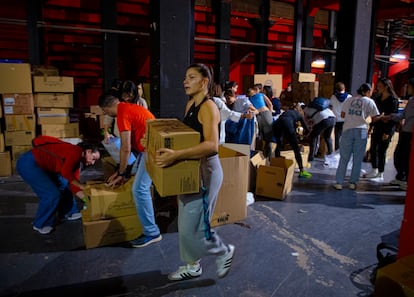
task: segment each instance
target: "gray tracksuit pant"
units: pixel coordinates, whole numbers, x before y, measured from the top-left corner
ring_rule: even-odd
[[[204,256],[209,255],[219,255],[223,254],[227,251],[227,247],[221,240],[218,234],[210,228],[210,220],[213,213],[217,198],[218,193],[222,184],[223,176],[222,168],[217,154],[208,158],[201,158],[200,170],[202,189],[199,193],[183,195],[178,196],[178,203],[179,207],[178,214],[178,226],[180,253],[182,261],[189,264],[193,263],[199,260]]]

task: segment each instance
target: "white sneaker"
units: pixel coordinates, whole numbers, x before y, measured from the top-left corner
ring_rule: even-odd
[[[349,185],[349,189],[354,190],[356,189],[356,184],[354,183],[350,183]]]
[[[78,219],[82,218],[82,214],[78,212],[76,213],[74,213],[69,216],[65,216],[65,220],[70,221],[78,220]]]
[[[399,186],[401,190],[406,191],[407,191],[407,183]]]
[[[180,266],[178,270],[169,274],[168,279],[172,281],[178,281],[182,280],[189,279],[201,276],[202,272],[202,269],[200,264],[192,265],[188,264],[185,266]]]
[[[379,172],[376,177],[372,178],[368,178],[372,181],[377,182],[382,182],[383,180],[383,173],[381,172]]]
[[[390,182],[391,185],[406,186],[407,184],[407,182],[405,181],[403,181],[396,179],[392,180]]]
[[[337,190],[342,190],[342,185],[337,183],[332,186]]]
[[[40,233],[41,234],[46,235],[44,234],[49,234],[53,229],[53,227],[49,226],[45,226],[41,228],[35,227],[33,224],[33,230],[34,230]]]
[[[367,174],[364,175],[365,178],[375,178],[377,177],[379,173],[377,168],[373,168],[375,169],[371,169],[373,170]]]
[[[227,253],[224,254],[220,256],[217,256],[216,262],[217,266],[217,275],[220,279],[221,278],[225,277],[229,271],[231,267],[233,257],[235,249],[234,245],[229,244]]]

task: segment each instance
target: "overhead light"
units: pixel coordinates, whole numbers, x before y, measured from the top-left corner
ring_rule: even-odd
[[[318,60],[314,60],[311,64],[311,67],[314,68],[325,68],[325,60],[319,59]]]
[[[393,54],[390,58],[390,62],[399,62],[403,60],[406,60],[407,58],[407,56],[402,54]]]

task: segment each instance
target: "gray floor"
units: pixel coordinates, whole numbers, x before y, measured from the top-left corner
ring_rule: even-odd
[[[0,179],[0,237],[3,241],[0,245],[0,296],[205,296],[273,296],[294,297],[307,296],[315,297],[328,296],[371,296],[373,288],[368,279],[376,263],[376,246],[381,240],[396,241],[403,214],[405,193],[385,182],[393,178],[393,169],[388,164],[384,183],[362,181],[355,192],[346,188],[340,192],[332,188],[335,170],[324,168],[321,162],[315,161],[312,170],[313,178],[309,180],[300,180],[295,177],[293,190],[285,201],[258,199],[248,207],[248,217],[243,222],[219,227],[218,231],[226,242],[235,244],[236,252],[232,268],[228,276],[223,279],[216,278],[214,258],[205,258],[202,262],[204,273],[200,278],[176,283],[169,283],[166,275],[180,265],[178,250],[177,236],[172,223],[161,242],[142,249],[128,248],[122,245],[84,250],[81,222],[66,222],[57,226],[56,231],[46,237],[31,231],[31,221],[35,213],[37,198],[18,177]]]

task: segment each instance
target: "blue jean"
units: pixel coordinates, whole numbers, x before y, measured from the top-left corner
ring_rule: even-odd
[[[45,171],[37,164],[31,151],[25,153],[17,160],[16,167],[19,174],[26,183],[30,185],[32,189],[39,198],[39,205],[33,223],[34,227],[41,228],[47,226],[53,226],[55,222],[55,214],[57,213],[62,216],[68,216],[74,213],[78,212],[77,205],[69,186],[69,182],[59,174]]]
[[[160,231],[155,221],[154,211],[150,189],[152,181],[146,169],[145,162],[145,153],[140,152],[137,156],[137,170],[132,187],[132,193],[136,207],[137,211],[138,217],[143,227],[143,231],[144,235],[149,236],[156,236],[160,234]]]
[[[354,128],[343,131],[340,142],[340,158],[338,167],[336,173],[336,182],[341,185],[344,181],[347,169],[348,163],[352,154],[353,157],[353,161],[350,179],[349,180],[350,183],[357,183],[359,180],[362,162],[365,154],[367,142],[367,138],[368,134],[367,129],[359,128]]]

